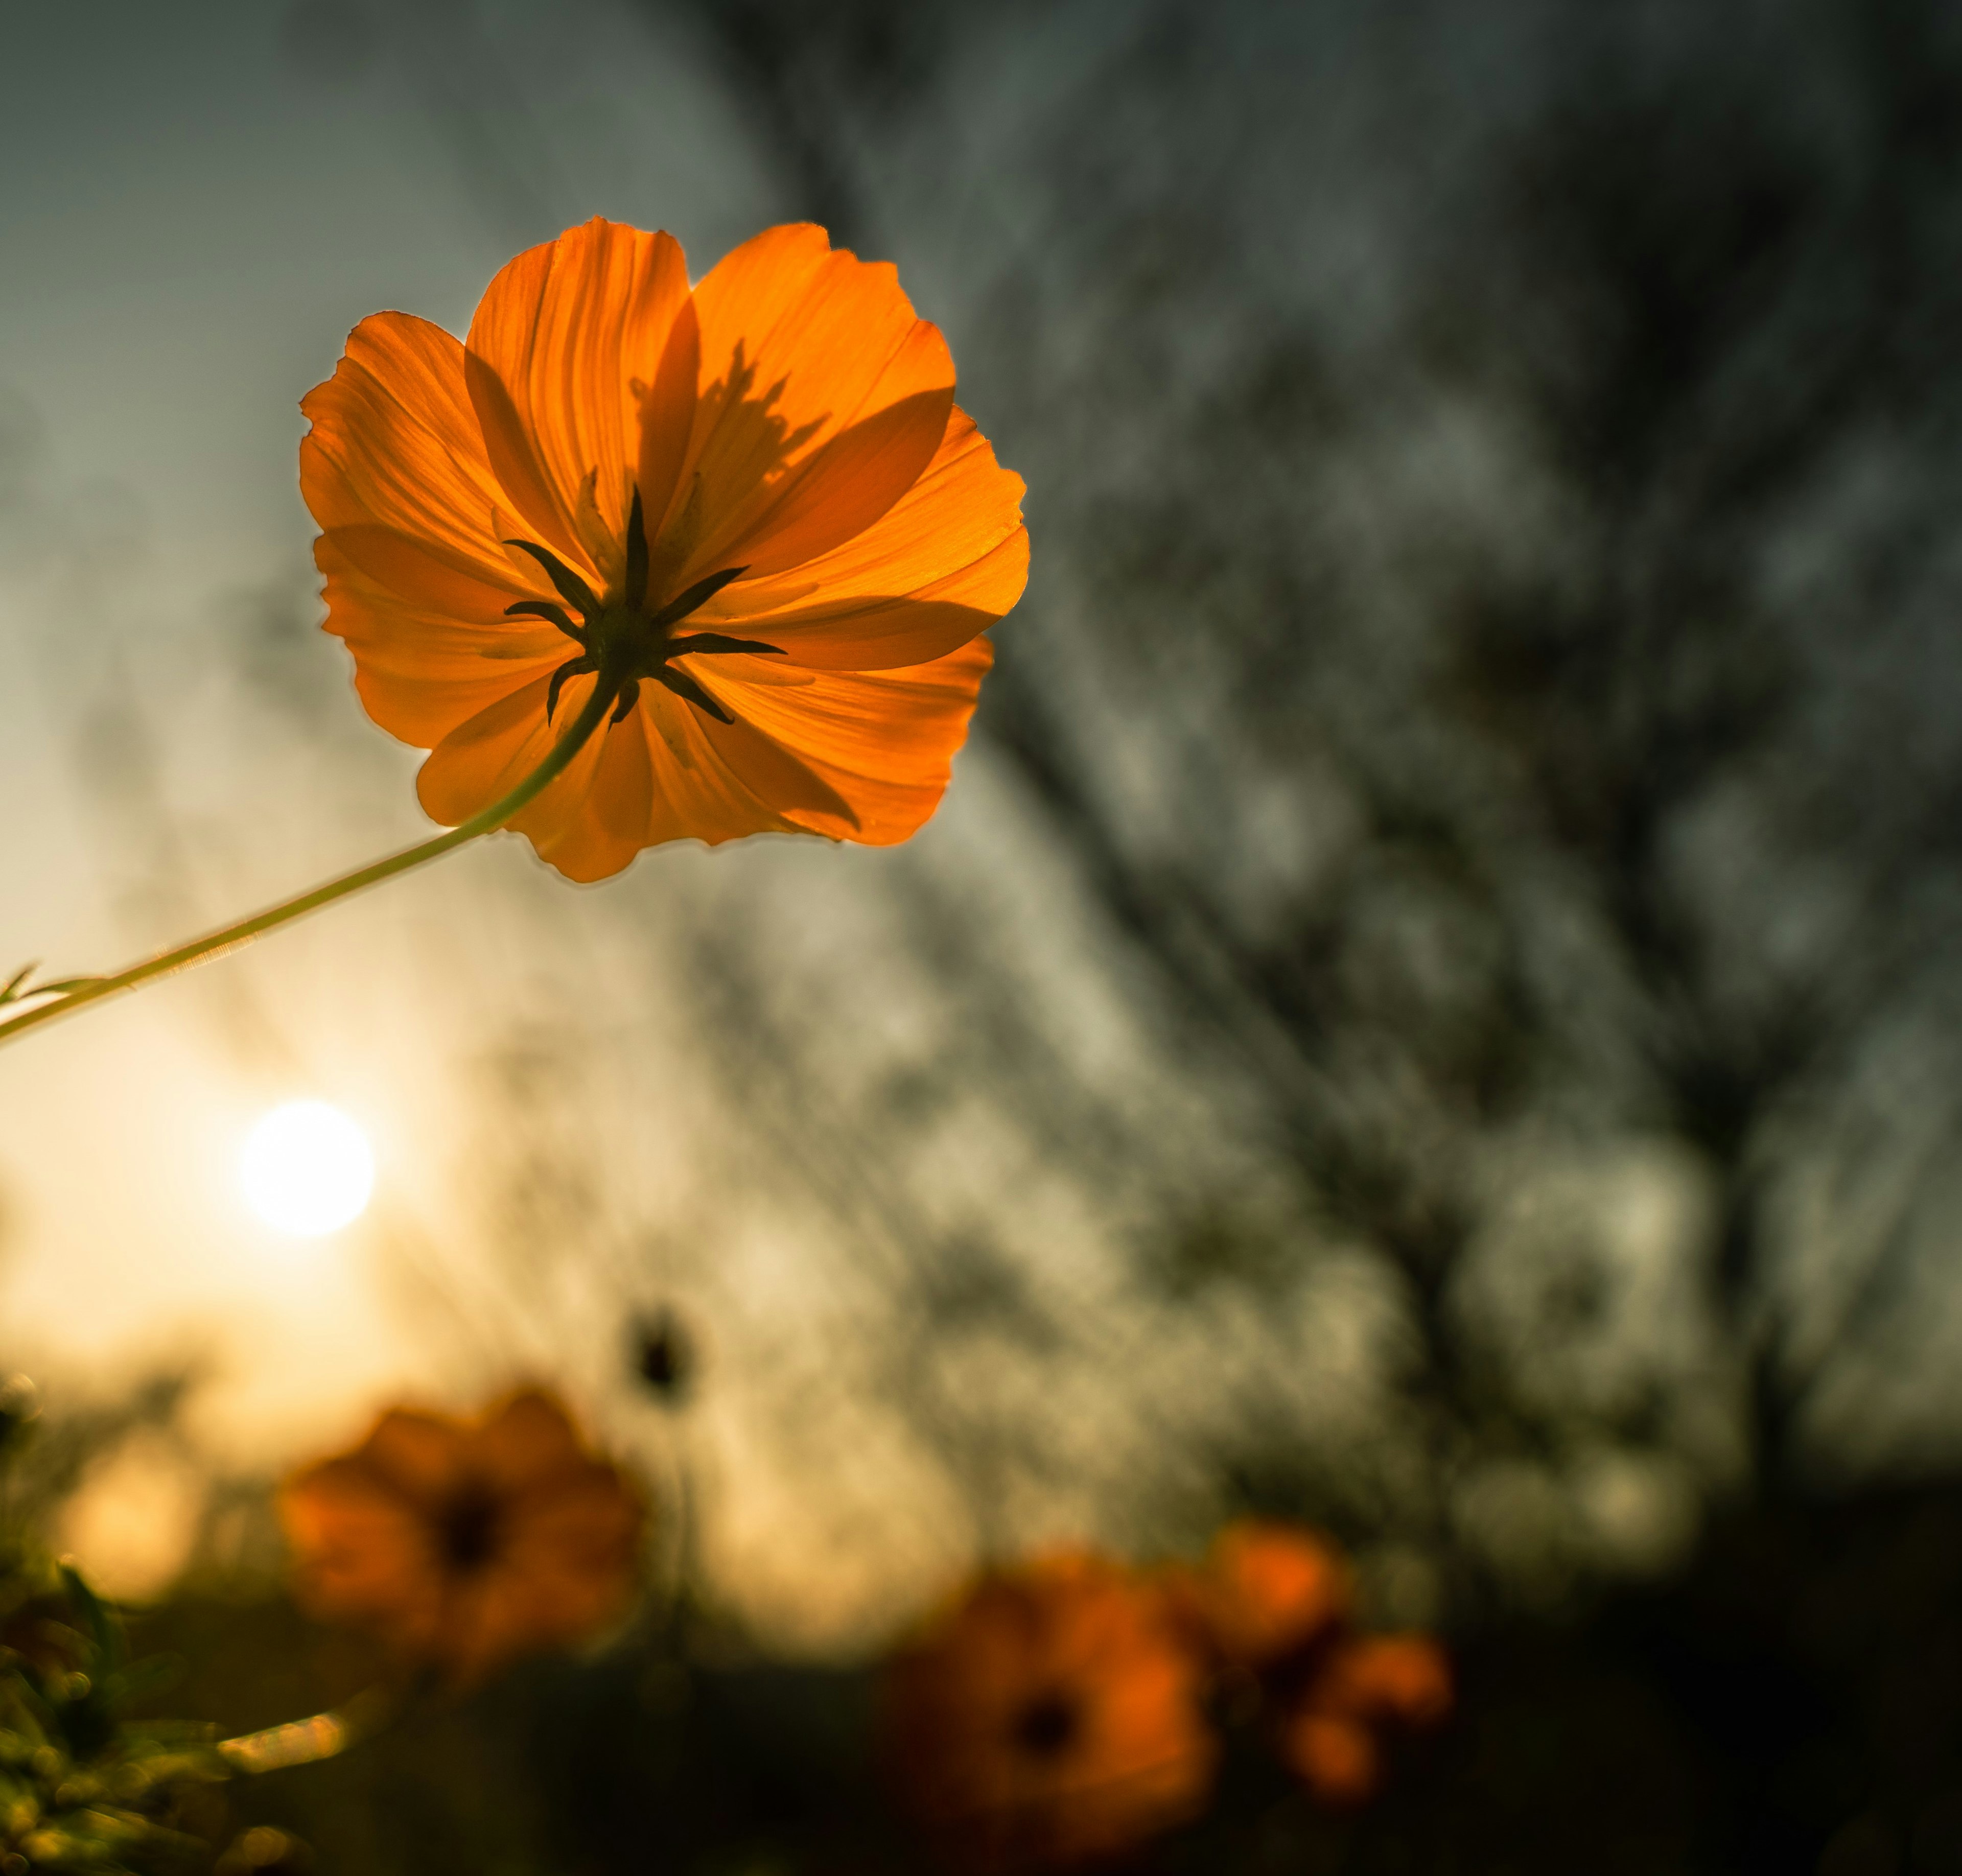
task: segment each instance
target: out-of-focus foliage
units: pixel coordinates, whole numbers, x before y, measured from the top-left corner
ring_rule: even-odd
[[[52,1868],[87,1876],[209,1868],[211,1849],[200,1833],[219,1813],[207,1794],[227,1773],[212,1747],[212,1729],[195,1723],[131,1719],[129,1709],[174,1676],[175,1664],[163,1659],[130,1660],[119,1621],[72,1566],[56,1561],[11,1495],[11,1475],[22,1449],[31,1443],[30,1392],[17,1378],[0,1401],[0,1489],[6,1508],[0,1527],[0,1868],[12,1876]]]

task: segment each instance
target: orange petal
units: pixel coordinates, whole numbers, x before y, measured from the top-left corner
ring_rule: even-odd
[[[544,544],[618,590],[631,478],[641,452],[641,391],[657,380],[674,315],[689,297],[685,266],[680,245],[666,233],[649,233],[597,218],[518,257],[497,274],[481,301],[466,340],[468,394],[484,434],[488,457],[516,511]]]
[[[431,1651],[453,1690],[462,1691],[479,1685],[511,1661],[551,1644],[553,1635],[540,1633],[536,1600],[523,1578],[494,1568],[452,1586],[439,1634]]]
[[[516,1393],[494,1408],[470,1437],[470,1457],[472,1465],[503,1490],[521,1490],[565,1467],[582,1467],[589,1462],[578,1433],[563,1408],[549,1395],[534,1388]]]
[[[376,602],[349,584],[330,577],[326,591],[332,611],[329,622],[356,656],[355,686],[371,717],[390,733],[415,747],[432,749],[459,725],[514,689],[528,685],[564,660],[563,640],[528,663],[508,661],[486,647],[473,647],[449,622]]]
[[[563,687],[558,727],[548,725],[545,711],[549,678],[542,673],[522,687],[503,693],[457,726],[433,748],[417,778],[417,794],[426,812],[440,823],[453,826],[468,820],[516,786],[545,759],[569,716],[583,704],[595,681],[591,676],[574,677]],[[564,789],[568,775],[562,775],[526,810],[526,816],[537,820],[541,807],[554,789]],[[590,760],[596,751],[590,743],[580,756]],[[555,829],[559,817],[554,814],[543,817]]]
[[[641,407],[637,480],[643,503],[644,528],[650,543],[657,539],[672,507],[689,452],[697,407],[700,356],[699,322],[691,299],[678,308],[657,367]],[[637,603],[649,603],[647,594],[628,596]]]
[[[1453,1690],[1449,1660],[1435,1641],[1423,1635],[1389,1635],[1362,1638],[1348,1642],[1335,1651],[1316,1684],[1314,1699],[1322,1708],[1369,1718],[1394,1720],[1412,1727],[1432,1726],[1443,1719],[1452,1705]]]
[[[731,771],[778,813],[797,819],[800,825],[841,839],[858,833],[861,821],[851,805],[815,771],[791,754],[782,744],[741,718],[726,724],[705,717],[698,721],[698,729]]]
[[[952,758],[963,743],[982,679],[992,663],[992,647],[985,638],[976,638],[947,657],[917,666],[870,672],[816,671],[807,686],[788,687],[768,682],[772,660],[743,656],[686,660],[698,679],[742,721],[794,759],[835,794],[854,818],[794,801],[784,803],[784,812],[799,828],[873,845],[893,845],[915,833],[937,807],[949,781]],[[746,673],[759,668],[764,681],[745,682]],[[743,751],[731,749],[732,767],[745,760]]]
[[[850,542],[884,516],[919,479],[935,455],[954,406],[951,362],[947,384],[901,397],[839,432],[782,480],[765,511],[730,537],[711,539],[699,551],[703,565],[743,566],[749,578],[768,578],[799,567]],[[931,335],[936,353],[945,353],[937,331],[922,321],[915,331]],[[866,401],[871,407],[880,403],[877,387]],[[924,350],[915,340],[907,350]]]
[[[555,727],[546,726],[544,708],[549,677],[542,675],[528,686],[496,697],[436,744],[417,778],[418,798],[433,819],[452,826],[470,818],[513,789],[544,760],[563,730],[590,696],[595,680],[590,675],[572,678],[564,686]],[[698,836],[711,840],[730,836],[675,817],[651,839],[644,828],[636,838],[616,827],[618,777],[638,759],[630,743],[636,724],[631,714],[623,724],[599,730],[556,779],[507,825],[530,839],[540,857],[570,879],[585,884],[618,872],[653,840]],[[607,812],[599,812],[596,793],[604,783]]]
[[[419,1410],[398,1408],[385,1412],[351,1458],[407,1500],[424,1504],[438,1502],[448,1494],[464,1464],[468,1443],[468,1431],[452,1419]]]
[[[800,224],[766,231],[727,255],[696,288],[693,302],[700,328],[700,399],[688,458],[655,556],[671,590],[727,564],[746,564],[772,574],[840,544],[893,504],[931,461],[951,404],[954,368],[938,331],[918,318],[890,267],[831,250],[822,229]],[[690,539],[673,536],[699,481],[701,511]]]
[[[594,760],[581,772],[586,778],[585,791],[574,808],[569,791],[563,798],[566,810],[551,826],[518,823],[533,839],[541,858],[574,882],[587,884],[624,871],[648,842],[644,833],[651,807],[653,788],[648,746],[634,713],[626,720],[602,731],[603,741]]]
[[[1363,1803],[1375,1793],[1382,1779],[1382,1756],[1376,1740],[1367,1728],[1352,1720],[1309,1710],[1299,1715],[1286,1726],[1282,1743],[1283,1756],[1318,1798],[1331,1804],[1347,1805]]]
[[[1283,1523],[1248,1520],[1229,1524],[1216,1537],[1207,1559],[1203,1596],[1214,1641],[1228,1657],[1258,1667],[1314,1642],[1346,1616],[1352,1600],[1351,1571],[1334,1545],[1315,1532]]]
[[[312,425],[300,451],[302,494],[323,529],[369,524],[393,529],[425,545],[429,551],[495,588],[510,584],[511,570],[491,535],[490,515],[500,495],[465,385],[462,348],[452,336],[423,319],[391,312],[370,316],[354,329],[332,378],[308,394],[301,407]]]
[[[295,1589],[302,1606],[319,1619],[377,1628],[398,1638],[426,1626],[436,1615],[441,1596],[441,1582],[426,1522],[406,1499],[385,1487],[359,1462],[350,1459],[326,1462],[288,1484],[280,1496],[281,1523],[295,1553]]]
[[[711,740],[710,732],[724,729],[661,686],[647,684],[635,711],[609,737],[609,742],[633,733],[639,736],[649,765],[645,818],[635,827],[623,818],[637,796],[620,791],[591,816],[581,845],[567,840],[544,855],[571,877],[586,880],[618,871],[642,848],[688,837],[712,845],[759,832],[802,832],[781,804],[765,797],[733,766],[722,746]]]
[[[580,1471],[551,1489],[529,1494],[521,1503],[504,1552],[514,1566],[599,1579],[595,1587],[599,1596],[617,1603],[624,1599],[631,1583],[634,1558],[644,1520],[643,1506],[612,1468],[588,1461]]]
[[[481,561],[464,567],[423,542],[394,528],[365,523],[339,526],[324,531],[320,540],[328,545],[329,555],[375,589],[415,609],[511,634],[535,633],[544,621],[507,615],[509,606],[532,593],[505,564],[500,580],[484,578],[488,567]]]
[[[999,468],[991,447],[964,412],[953,411],[931,465],[883,518],[839,548],[772,581],[738,581],[717,595],[690,622],[691,628],[727,630],[778,645],[791,662],[816,668],[867,670],[927,663],[948,654],[1006,613],[1021,597],[1026,582],[1029,545],[1019,510],[1024,486],[1020,477]]]
[[[609,732],[602,761],[596,774],[590,801],[592,813],[609,838],[637,846],[652,813],[653,788],[652,763],[645,734],[637,716],[630,716],[617,735]]]
[[[655,686],[643,692],[642,708],[649,720],[647,741],[655,784],[648,834],[650,842],[692,836],[711,845],[755,833],[798,831],[778,806],[758,793],[733,770],[708,733],[714,725],[694,706]]]

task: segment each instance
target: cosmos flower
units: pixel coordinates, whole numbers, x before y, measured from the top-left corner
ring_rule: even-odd
[[[543,1392],[517,1393],[475,1422],[399,1408],[385,1413],[354,1451],[310,1466],[288,1481],[280,1496],[280,1516],[294,1552],[296,1597],[312,1616],[374,1633],[409,1667],[430,1670],[452,1688],[471,1686],[519,1655],[580,1642],[617,1619],[631,1597],[644,1508],[639,1494],[614,1467],[587,1451],[563,1408]]]
[[[1200,1714],[1201,1671],[1151,1584],[1100,1558],[1069,1552],[989,1575],[896,1657],[888,1673],[887,1714],[890,1761],[908,1803],[963,1860],[989,1870],[1060,1866],[1117,1852],[1198,1811],[1209,1794],[1217,1749]]]
[[[774,829],[887,845],[915,832],[939,801],[992,655],[983,633],[1017,601],[1027,576],[1021,484],[954,401],[954,366],[938,329],[916,317],[890,266],[861,263],[808,224],[771,228],[730,254],[692,289],[675,239],[596,219],[517,257],[490,283],[464,340],[399,312],[363,319],[331,379],[306,398],[301,488],[318,524],[330,630],[347,644],[364,706],[391,735],[431,752],[417,779],[421,804],[438,822],[459,825],[500,800],[538,767],[570,722],[597,725],[569,765],[510,821],[553,866],[577,880],[617,873],[644,846],[689,836],[711,843]]]
[[[1449,1713],[1454,1695],[1449,1661],[1436,1642],[1421,1635],[1347,1638],[1329,1651],[1282,1722],[1280,1737],[1282,1755],[1320,1799],[1335,1805],[1361,1802],[1375,1794],[1385,1776],[1385,1737],[1399,1731],[1420,1731],[1439,1724]]]
[[[1318,1798],[1334,1807],[1363,1803],[1382,1788],[1391,1738],[1439,1724],[1453,1704],[1449,1661],[1437,1643],[1425,1635],[1359,1635],[1351,1625],[1355,1590],[1350,1564],[1331,1542],[1306,1529],[1281,1522],[1246,1520],[1229,1524],[1217,1534],[1200,1568],[1175,1568],[1165,1574],[1166,1591],[1187,1633],[1219,1669],[1218,1690],[1223,1706],[1240,1705]]]
[[[1325,1705],[1370,1720],[1418,1727],[1436,1724],[1448,1714],[1454,1700],[1449,1663],[1438,1644],[1427,1635],[1385,1635],[1354,1638],[1334,1651],[1318,1679],[1315,1698]]]
[[[1346,1619],[1352,1601],[1351,1575],[1346,1561],[1333,1545],[1311,1531],[1283,1523],[1245,1519],[1229,1524],[1216,1535],[1201,1569],[1173,1571],[1168,1587],[1184,1617],[1226,1663],[1251,1670],[1264,1671],[1315,1645]]]

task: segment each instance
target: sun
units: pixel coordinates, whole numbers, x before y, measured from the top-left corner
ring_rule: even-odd
[[[323,1236],[352,1222],[366,1209],[373,1190],[375,1159],[368,1138],[356,1123],[340,1110],[317,1099],[286,1103],[263,1116],[246,1136],[238,1165],[241,1189],[248,1207],[264,1222],[291,1235]]]

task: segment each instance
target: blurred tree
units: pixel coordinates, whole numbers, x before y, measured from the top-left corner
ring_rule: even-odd
[[[898,877],[906,938],[958,1012],[922,1059],[819,1121],[784,1072],[838,1091],[848,1040],[769,985],[781,951],[715,947],[719,1034],[772,1012],[753,1047],[723,1047],[746,1108],[858,1229],[907,1248],[920,1338],[887,1383],[972,1447],[1021,1427],[1013,1465],[1040,1467],[1047,1428],[948,1353],[976,1331],[1112,1358],[1110,1334],[1042,1302],[1019,1254],[938,1216],[936,1130],[982,1105],[1088,1183],[1126,1185],[1143,1281],[1286,1290],[1313,1245],[1356,1242],[1392,1267],[1408,1332],[1395,1428],[1422,1463],[1304,1484],[1314,1429],[1257,1412],[1217,1453],[1252,1493],[1308,1491],[1546,1587],[1590,1559],[1634,1568],[1678,1555],[1698,1493],[1748,1479],[1769,1493],[1937,1437],[1928,1414],[1885,1420],[1872,1379],[1938,1360],[1906,1300],[1926,1279],[1956,1058],[1956,574],[1944,526],[1956,496],[1962,62],[1953,18],[1917,2],[1574,14],[1432,7],[931,8],[647,0],[705,34],[781,169],[787,202],[852,242],[938,255],[965,388],[1031,487],[1036,583],[1002,641],[979,733],[1064,858],[1109,989],[1247,1150],[1182,1152],[1030,1009],[1027,964],[989,955],[971,887],[916,866]],[[1250,1159],[1294,1176],[1279,1209],[1248,1197]]]

